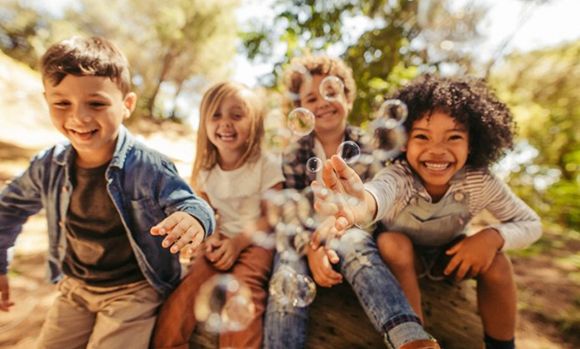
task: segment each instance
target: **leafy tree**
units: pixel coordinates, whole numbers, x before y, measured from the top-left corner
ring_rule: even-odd
[[[98,2],[90,0],[84,0],[79,8],[70,12],[66,17],[71,21],[78,21],[84,31],[112,38],[120,45],[131,63],[137,86],[141,96],[139,110],[141,114],[162,117],[161,107],[166,101],[159,100],[160,90],[165,86],[173,87],[173,104],[190,79],[201,78],[207,80],[222,78],[227,72],[227,65],[235,54],[235,43],[237,36],[237,27],[234,12],[238,5],[236,0],[209,1],[199,0],[168,0],[161,2],[150,0],[129,0],[113,2]],[[175,109],[169,116],[175,116]]]
[[[342,57],[352,67],[359,92],[350,121],[358,125],[367,120],[382,101],[385,95],[416,76],[420,71],[436,71],[446,66],[452,66],[454,73],[471,70],[471,55],[460,48],[478,38],[476,25],[485,12],[484,8],[474,6],[462,10],[454,9],[449,1],[376,0],[362,1],[333,1],[298,0],[291,2],[280,0],[274,2],[274,23],[256,22],[243,35],[247,56],[257,61],[273,57],[280,47],[285,47],[285,53],[277,62],[273,73],[264,77],[262,83],[275,86],[283,68],[293,56],[311,52],[342,49]],[[353,27],[344,24],[354,22],[365,28],[360,36],[354,37],[351,32]]]
[[[107,37],[119,45],[128,58],[131,65],[135,86],[140,96],[138,109],[134,116],[179,117],[175,107],[165,114],[163,106],[167,104],[175,106],[177,99],[182,92],[195,92],[209,81],[223,78],[228,72],[229,63],[236,53],[237,27],[235,13],[238,6],[238,0],[207,1],[203,0],[168,0],[161,2],[150,0],[123,0],[111,2],[88,0],[80,0],[63,9],[57,17],[35,2],[25,2],[18,0],[7,0],[7,4],[0,8],[0,48],[9,55],[28,64],[32,67],[37,67],[39,58],[49,45],[72,35],[98,35]],[[160,93],[163,88],[173,93]]]
[[[45,9],[41,7],[35,7],[26,2],[15,0],[6,0],[0,8],[0,48],[5,53],[13,58],[26,64],[32,68],[37,68],[40,57],[50,43],[56,41],[55,39],[77,34],[78,30],[73,23],[68,22],[56,17]]]

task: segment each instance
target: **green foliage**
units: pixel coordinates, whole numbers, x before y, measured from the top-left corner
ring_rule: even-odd
[[[9,56],[28,65],[30,68],[37,68],[39,63],[39,59],[49,45],[53,42],[78,33],[80,33],[74,24],[56,17],[42,8],[33,7],[22,1],[16,0],[6,0],[0,8],[0,49]]]
[[[580,41],[553,48],[524,54],[514,54],[507,59],[503,67],[494,74],[492,81],[502,99],[509,104],[519,125],[520,135],[538,150],[538,155],[530,164],[523,164],[520,171],[512,174],[510,183],[518,190],[520,195],[547,219],[561,223],[574,229],[580,230],[580,132],[577,125],[580,125],[580,87],[577,82],[580,78]],[[546,188],[534,188],[533,182],[542,176],[552,177],[553,183]]]
[[[181,93],[199,92],[198,89],[206,84],[192,83],[195,79],[209,81],[223,78],[228,72],[228,64],[235,54],[235,41],[237,37],[237,28],[234,12],[238,5],[236,0],[225,0],[217,2],[198,0],[168,0],[161,2],[150,0],[130,0],[111,2],[100,2],[89,0],[82,0],[82,6],[76,11],[69,12],[67,19],[71,21],[79,21],[82,30],[111,38],[120,45],[131,63],[134,76],[141,82],[135,86],[141,98],[136,114],[161,118],[178,118],[176,107],[167,110],[166,104],[174,104]]]
[[[424,2],[422,20],[418,16],[418,7],[421,2],[409,0],[332,1],[298,0],[292,2],[281,0],[274,2],[275,19],[273,24],[257,23],[243,34],[247,56],[252,59],[271,58],[280,47],[285,47],[285,54],[276,64],[273,74],[263,77],[262,83],[275,88],[285,65],[292,57],[306,53],[341,49],[343,58],[352,68],[359,93],[349,120],[356,125],[367,121],[387,95],[423,71],[435,71],[445,64],[455,64],[458,72],[470,70],[470,59],[459,50],[442,50],[441,43],[447,40],[466,42],[477,38],[476,26],[485,10],[474,6],[459,13],[451,9],[449,1]],[[355,36],[345,23],[354,23],[365,28],[360,36]]]
[[[239,2],[235,0],[207,1],[203,0],[168,0],[161,2],[150,0],[132,0],[108,1],[80,0],[73,3],[56,16],[39,7],[33,7],[40,2],[25,2],[18,0],[8,0],[7,4],[0,9],[0,46],[7,54],[32,66],[37,66],[38,59],[50,44],[73,35],[98,35],[106,37],[115,42],[122,50],[130,62],[136,89],[140,98],[134,117],[145,116],[176,118],[180,115],[174,104],[180,94],[196,92],[208,82],[224,78],[228,72],[228,65],[236,52],[237,26],[235,14]],[[173,105],[172,110],[168,110],[167,105]]]

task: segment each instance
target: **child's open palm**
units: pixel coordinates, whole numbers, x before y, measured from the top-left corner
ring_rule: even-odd
[[[323,168],[322,177],[324,186],[313,180],[312,187],[315,197],[315,201],[314,206],[317,212],[325,216],[330,216],[327,220],[335,219],[334,228],[337,236],[341,236],[347,228],[355,224],[366,224],[372,220],[372,214],[367,204],[367,199],[362,181],[356,172],[352,169],[339,157],[335,155],[329,160],[327,160]],[[323,236],[328,235],[326,231],[318,231],[317,233]],[[320,227],[331,228],[323,222]]]
[[[446,255],[454,255],[444,271],[444,275],[451,275],[455,269],[455,277],[458,281],[468,277],[475,277],[489,269],[497,253],[502,246],[504,241],[499,232],[494,229],[485,229],[477,233],[464,239],[446,251]]]
[[[150,233],[153,235],[166,236],[162,243],[163,248],[170,248],[171,253],[177,253],[186,246],[193,250],[201,243],[205,235],[203,226],[201,224],[196,218],[185,212],[178,211],[173,213],[155,226],[151,228]]]

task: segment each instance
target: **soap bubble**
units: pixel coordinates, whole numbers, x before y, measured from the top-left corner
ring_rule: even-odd
[[[335,76],[330,75],[325,77],[321,82],[319,86],[319,93],[325,100],[330,101],[336,100],[341,94],[344,89],[344,85],[341,79]]]
[[[231,274],[219,274],[212,277],[201,286],[197,295],[194,307],[194,313],[197,320],[202,323],[208,332],[219,333],[234,331],[241,331],[247,327],[254,317],[255,313],[255,306],[252,300],[252,294],[250,288],[239,281]]]
[[[312,303],[316,294],[316,286],[314,282],[309,276],[298,273],[288,266],[281,266],[271,278],[269,290],[270,296],[277,302],[281,304],[289,304],[295,307],[305,307]]]
[[[337,151],[337,155],[343,159],[347,164],[352,164],[356,162],[359,158],[361,154],[361,150],[357,143],[353,141],[345,141],[339,145]]]
[[[288,128],[295,134],[299,136],[304,136],[309,134],[313,131],[315,124],[315,117],[313,113],[309,110],[305,108],[300,107],[291,111],[288,116],[287,121]]]

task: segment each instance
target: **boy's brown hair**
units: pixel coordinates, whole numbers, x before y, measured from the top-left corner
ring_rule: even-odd
[[[117,85],[124,95],[130,92],[131,86],[131,80],[128,61],[122,53],[113,43],[102,37],[92,37],[86,38],[75,36],[52,45],[41,58],[41,70],[43,81],[47,81],[54,86],[58,85],[67,75],[82,76],[91,76],[108,77]]]
[[[348,102],[354,102],[356,95],[356,84],[353,77],[352,69],[348,67],[342,59],[325,55],[308,55],[304,56],[296,57],[291,60],[289,68],[286,70],[283,81],[286,88],[291,94],[297,96],[305,79],[304,75],[301,71],[303,67],[311,76],[316,75],[321,75],[325,76],[332,75],[337,77],[344,83],[344,93]],[[301,106],[299,98],[291,98],[292,100],[288,101],[291,109]],[[301,69],[295,69],[299,66]]]

